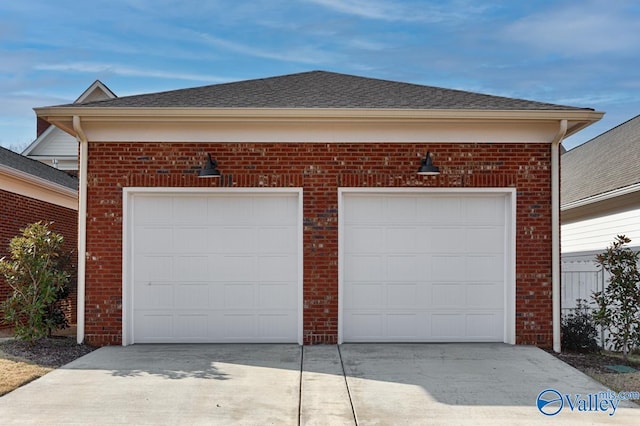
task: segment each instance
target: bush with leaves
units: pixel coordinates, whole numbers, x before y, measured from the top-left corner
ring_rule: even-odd
[[[623,246],[632,241],[624,235],[619,235],[607,250],[596,257],[596,262],[610,274],[608,286],[602,292],[595,292],[593,296],[598,306],[594,316],[596,323],[605,327],[609,330],[609,336],[606,341],[611,344],[615,350],[622,351],[624,359],[627,360],[628,353],[640,344],[640,271],[638,265],[640,253]]]
[[[561,324],[562,338],[561,342],[563,350],[571,352],[585,353],[598,352],[600,349],[597,342],[597,331],[591,311],[587,304],[587,300],[577,299],[577,306],[568,314],[563,318]]]
[[[10,258],[0,258],[0,272],[13,292],[0,306],[4,312],[4,320],[13,325],[15,336],[19,339],[31,341],[50,335],[53,329],[66,328],[68,324],[59,302],[69,294],[70,276],[67,270],[70,257],[63,249],[63,236],[50,230],[51,223],[36,222],[21,230],[22,234],[13,238],[9,244]]]

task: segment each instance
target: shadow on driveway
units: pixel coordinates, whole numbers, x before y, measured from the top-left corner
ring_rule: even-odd
[[[605,412],[572,412],[565,406],[556,417],[543,416],[536,407],[536,398],[543,389],[552,388],[562,393],[584,395],[605,390],[601,385],[538,348],[500,344],[347,344],[339,346],[257,345],[190,344],[186,345],[139,345],[101,348],[15,391],[0,398],[0,418],[3,424],[252,424],[267,425],[418,424],[528,424],[558,422],[565,424],[638,424],[640,409],[618,408],[613,417]]]

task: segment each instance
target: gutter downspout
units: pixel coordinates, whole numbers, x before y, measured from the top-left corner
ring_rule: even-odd
[[[551,184],[552,230],[552,311],[553,350],[558,353],[561,351],[561,333],[560,324],[561,320],[560,291],[560,205],[560,146],[567,131],[567,119],[561,120],[558,132],[552,141],[551,148]]]
[[[78,220],[78,272],[77,295],[77,344],[83,343],[85,335],[85,289],[86,267],[86,228],[87,206],[87,188],[88,144],[88,140],[82,128],[79,116],[73,116],[73,127],[76,134],[76,138],[79,143],[79,197]]]

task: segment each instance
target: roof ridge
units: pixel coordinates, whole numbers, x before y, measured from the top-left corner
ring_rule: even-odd
[[[113,99],[76,104],[59,105],[66,107],[75,106],[79,107],[174,108],[289,108],[396,109],[424,109],[511,110],[572,110],[593,111],[593,109],[562,105],[519,98],[515,98],[422,84],[320,70],[315,70],[289,74],[228,82],[125,96]]]

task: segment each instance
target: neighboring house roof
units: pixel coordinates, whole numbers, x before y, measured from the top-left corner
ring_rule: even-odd
[[[28,147],[23,150],[22,154],[36,160],[63,170],[77,170],[77,154],[78,150],[76,138],[54,126],[49,126],[46,130],[39,135]],[[115,98],[116,96],[109,88],[100,81],[96,80],[76,99],[75,104],[85,102],[92,102]]]
[[[0,147],[0,189],[7,192],[74,210],[78,210],[78,180],[64,172],[37,161],[33,160],[4,148]]]
[[[0,146],[0,168],[6,169],[9,168],[50,182],[70,189],[77,190],[78,186],[78,179],[73,177],[62,171],[54,168],[35,160],[29,158]]]
[[[486,110],[591,110],[586,108],[581,108],[481,94],[463,91],[355,76],[322,71],[311,71],[302,73],[156,93],[137,95],[81,104],[72,106],[110,108],[134,107],[140,108],[340,108],[395,109],[463,109]]]
[[[590,200],[597,201],[610,194],[614,195],[634,188],[640,184],[640,127],[640,114],[579,146],[563,154],[561,158],[561,201],[564,208],[570,205]]]

